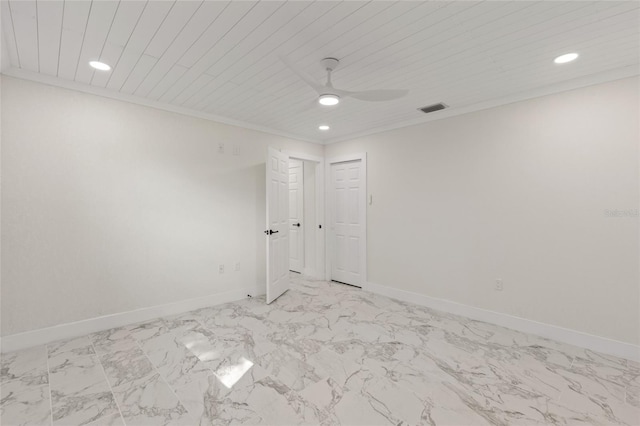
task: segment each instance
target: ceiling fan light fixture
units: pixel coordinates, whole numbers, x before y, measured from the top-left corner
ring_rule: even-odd
[[[328,106],[332,106],[337,105],[340,101],[340,100],[339,96],[331,94],[324,94],[319,97],[318,101],[321,105]]]

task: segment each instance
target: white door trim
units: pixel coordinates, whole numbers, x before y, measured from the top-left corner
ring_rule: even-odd
[[[331,187],[331,177],[330,168],[332,164],[354,161],[360,161],[363,177],[362,182],[363,186],[360,196],[360,204],[362,207],[360,210],[360,221],[363,225],[365,230],[363,237],[360,241],[361,249],[365,255],[360,258],[360,266],[362,273],[362,277],[360,285],[363,289],[367,289],[367,224],[366,220],[367,200],[368,193],[367,188],[367,152],[362,152],[334,157],[326,160],[325,171],[325,188],[329,191]],[[327,242],[325,245],[325,280],[331,280],[331,273],[332,269],[331,260],[331,246],[330,238],[327,238]],[[325,216],[328,227],[331,220],[331,197],[327,197]]]
[[[321,279],[325,279],[324,271],[326,270],[325,257],[325,182],[324,174],[325,170],[325,158],[297,152],[283,151],[291,158],[318,163],[316,167],[315,192],[316,196],[315,204],[316,218],[315,236],[316,248],[316,255],[315,264],[317,269],[314,271],[305,270],[305,274],[310,273],[314,278]]]

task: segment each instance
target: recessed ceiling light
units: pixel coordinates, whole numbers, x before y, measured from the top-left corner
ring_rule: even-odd
[[[562,64],[566,63],[571,62],[578,58],[578,53],[568,53],[562,55],[555,58],[554,62],[557,64]]]
[[[320,125],[318,128],[319,130],[326,131],[330,129],[331,128],[327,125]]]
[[[89,64],[92,67],[98,70],[104,71],[108,71],[112,68],[109,65],[98,61],[90,61]]]
[[[328,106],[332,106],[338,104],[340,100],[340,99],[337,95],[329,94],[324,94],[319,97],[318,102],[322,105]]]

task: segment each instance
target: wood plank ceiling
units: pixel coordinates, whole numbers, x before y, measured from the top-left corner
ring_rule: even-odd
[[[327,142],[423,119],[417,108],[437,102],[446,102],[452,111],[577,79],[585,81],[619,69],[625,75],[638,75],[640,28],[639,2],[525,1],[510,2],[339,1],[113,1],[3,0],[1,4],[4,41],[13,69],[52,76],[58,79],[88,85],[292,134],[304,139]],[[334,86],[350,90],[390,88],[410,89],[410,95],[398,100],[380,103],[346,99],[334,108],[316,106],[317,95],[277,58],[282,54],[320,81],[325,75],[319,59],[336,56],[342,62],[334,75]],[[580,52],[579,61],[561,66],[553,63],[554,56],[568,52]],[[89,67],[89,60],[99,60],[112,66],[112,71],[101,72]],[[329,124],[332,130],[325,133],[318,131],[318,124]]]

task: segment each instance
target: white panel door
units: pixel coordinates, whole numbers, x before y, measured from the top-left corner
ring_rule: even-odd
[[[289,156],[269,147],[266,168],[266,196],[267,229],[265,232],[267,240],[267,279],[266,300],[269,304],[289,289],[289,242],[288,238],[289,218],[289,205],[288,201],[289,191]]]
[[[366,230],[362,218],[365,207],[361,191],[364,191],[364,180],[362,162],[359,160],[332,164],[330,169],[331,197],[331,279],[337,281],[362,287],[364,274],[363,267],[363,261],[366,255],[364,243]]]
[[[304,192],[304,187],[303,183],[304,175],[304,170],[303,161],[292,159],[289,160],[289,259],[289,269],[295,272],[302,273],[304,266],[304,234],[303,230]]]

